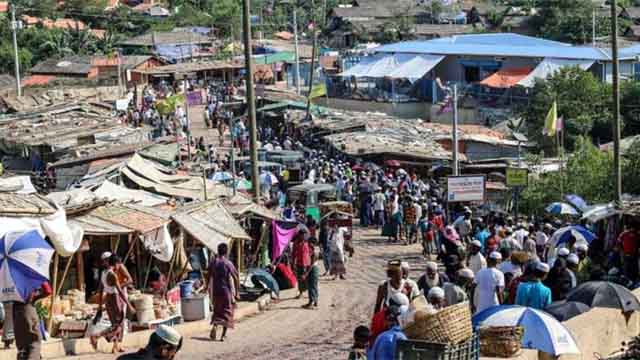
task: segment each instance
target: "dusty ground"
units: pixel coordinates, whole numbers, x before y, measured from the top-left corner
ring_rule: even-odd
[[[300,307],[307,302],[305,298],[299,300],[286,298],[265,312],[239,322],[224,343],[210,341],[207,333],[198,334],[187,338],[183,350],[178,354],[180,359],[343,359],[347,357],[352,341],[353,328],[361,324],[368,325],[373,309],[377,284],[384,279],[385,264],[389,259],[402,258],[410,262],[415,279],[423,267],[424,261],[418,245],[406,246],[389,244],[377,235],[378,231],[371,230],[362,232],[359,230],[355,241],[356,253],[347,265],[348,275],[346,280],[331,281],[326,278],[321,278],[319,310],[305,310]],[[112,355],[89,355],[76,358],[96,360],[112,358]]]

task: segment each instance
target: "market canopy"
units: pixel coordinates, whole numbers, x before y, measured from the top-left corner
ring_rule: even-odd
[[[412,54],[396,54],[392,55],[379,55],[363,57],[360,62],[349,69],[339,74],[339,76],[348,77],[361,77],[380,78],[384,77],[397,78],[405,78],[411,80],[416,80],[421,78],[438,64],[445,57],[440,55],[422,54],[418,55]]]
[[[594,64],[594,60],[582,60],[550,58],[544,58],[544,60],[538,64],[539,65],[524,78],[518,82],[518,85],[526,87],[533,87],[536,79],[544,79],[565,67],[572,67],[577,66],[583,70],[587,70]]]
[[[528,76],[531,72],[531,68],[525,67],[521,68],[511,68],[501,69],[486,78],[480,82],[481,85],[488,86],[494,88],[509,88],[519,84],[519,82]]]

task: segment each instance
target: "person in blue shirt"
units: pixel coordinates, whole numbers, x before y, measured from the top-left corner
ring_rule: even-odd
[[[390,329],[380,334],[376,339],[373,345],[368,352],[367,360],[394,360],[395,358],[397,344],[398,340],[406,340],[407,338],[399,326],[398,317],[408,310],[409,299],[403,293],[396,293],[391,298],[389,302],[389,306],[386,310],[387,322],[391,325]]]
[[[515,302],[516,305],[531,307],[537,309],[543,309],[552,302],[551,290],[546,286],[542,282],[549,272],[550,269],[548,265],[542,262],[536,262],[535,269],[531,280],[519,284],[517,290]]]
[[[490,233],[487,227],[483,222],[481,218],[480,217],[477,221],[477,230],[474,236],[476,240],[480,241],[481,247],[481,251],[484,252],[484,249],[486,241],[490,235]]]

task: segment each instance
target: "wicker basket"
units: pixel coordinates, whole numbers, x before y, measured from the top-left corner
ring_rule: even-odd
[[[486,327],[480,329],[480,351],[482,356],[508,358],[513,356],[519,352],[521,348],[521,342],[524,332],[524,328],[517,326],[519,327]]]
[[[416,313],[415,322],[405,328],[404,331],[408,338],[440,343],[458,344],[467,340],[473,336],[470,307],[468,301],[458,304],[446,307],[434,314],[428,314],[420,312]]]

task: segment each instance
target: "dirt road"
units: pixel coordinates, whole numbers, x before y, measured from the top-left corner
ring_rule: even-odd
[[[389,244],[373,230],[358,231],[355,238],[356,254],[347,263],[348,279],[332,281],[326,278],[321,278],[319,310],[306,310],[301,308],[307,299],[285,298],[265,312],[237,323],[236,329],[230,332],[226,342],[211,342],[208,338],[208,333],[198,334],[187,338],[179,359],[345,359],[352,344],[352,332],[355,327],[362,324],[367,325],[372,314],[377,285],[384,279],[385,267],[386,262],[391,259],[401,258],[410,262],[413,278],[417,277],[424,267],[424,261],[418,245],[406,246]],[[109,355],[92,355],[77,358],[95,360],[113,358]]]

